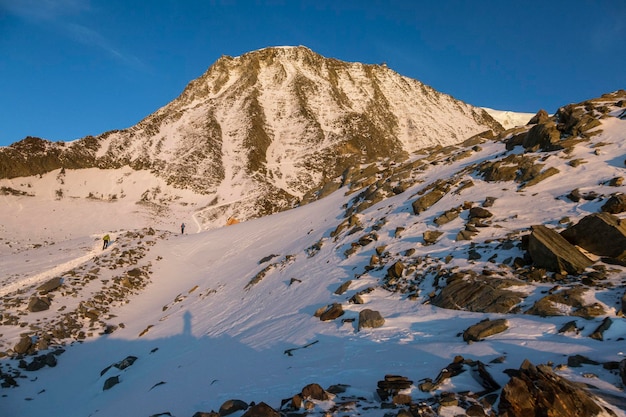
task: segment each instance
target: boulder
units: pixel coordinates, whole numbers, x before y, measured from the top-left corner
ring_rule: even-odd
[[[321,321],[331,321],[343,315],[344,313],[342,306],[338,303],[334,303],[327,306],[320,312],[321,309],[316,312],[316,316],[320,318]]]
[[[561,135],[555,123],[549,120],[548,120],[532,127],[524,138],[522,145],[525,149],[536,150],[541,149],[546,151],[551,150],[559,149],[560,135]]]
[[[109,377],[105,382],[103,386],[103,391],[107,390],[120,383],[119,376],[111,376],[113,377]]]
[[[551,120],[549,115],[546,110],[542,109],[540,109],[529,121],[526,125],[531,125],[536,124],[545,123]]]
[[[441,235],[443,235],[443,232],[439,231],[428,230],[423,233],[423,237],[424,243],[425,245],[429,245],[434,244]]]
[[[387,269],[387,277],[392,278],[401,278],[405,267],[403,263],[399,261],[397,261]]]
[[[434,222],[437,226],[441,226],[450,222],[458,217],[461,211],[460,208],[454,208],[444,212],[433,220]]]
[[[607,213],[616,214],[621,213],[626,211],[626,195],[622,194],[618,194],[610,197],[607,201],[601,208],[602,211]]]
[[[302,389],[301,394],[302,398],[307,399],[311,399],[321,401],[325,401],[330,399],[328,394],[319,384],[313,383],[309,384]]]
[[[38,290],[41,294],[45,294],[49,292],[53,291],[62,285],[63,281],[64,280],[60,277],[56,277],[49,280],[43,284],[38,287],[37,288],[37,292]]]
[[[602,322],[594,331],[589,337],[600,341],[604,340],[604,333],[609,329],[612,324],[612,320],[608,317],[605,317],[605,318]]]
[[[415,214],[419,214],[425,211],[446,195],[446,191],[441,189],[436,188],[425,194],[412,203],[412,207]]]
[[[535,266],[555,272],[569,274],[580,274],[588,267],[594,263],[557,232],[542,225],[536,225],[531,227],[532,232],[529,237],[528,246],[528,252]]]
[[[488,210],[482,207],[472,207],[469,211],[469,218],[472,219],[485,219],[493,216],[493,214]]]
[[[18,354],[23,354],[27,353],[30,348],[31,348],[33,344],[32,340],[30,336],[22,336],[19,342],[14,346],[13,350]]]
[[[345,293],[351,284],[353,282],[350,280],[348,280],[342,284],[335,290],[334,294],[339,295],[341,295]]]
[[[39,312],[48,310],[50,308],[51,302],[49,298],[47,297],[32,297],[29,301],[28,308],[27,306],[28,311],[33,312]]]
[[[476,341],[480,341],[490,336],[506,331],[508,328],[508,321],[505,319],[498,319],[494,320],[486,319],[478,323],[471,326],[463,332],[463,340],[469,343]]]
[[[359,314],[358,330],[361,330],[363,328],[377,328],[383,326],[386,320],[381,316],[380,312],[368,309],[363,309]]]
[[[225,416],[229,415],[238,411],[246,410],[248,408],[248,404],[242,400],[234,399],[225,401],[220,407],[219,412],[219,416]]]
[[[281,414],[275,410],[267,404],[263,402],[254,405],[247,410],[241,417],[281,417]]]
[[[605,410],[597,404],[589,393],[581,387],[559,376],[547,365],[541,365],[535,366],[526,359],[518,370],[511,372],[511,377],[508,383],[503,387],[499,404],[499,417],[540,416],[562,417],[579,416],[598,416]]]
[[[596,255],[609,257],[621,260],[626,260],[626,222],[607,212],[596,213],[586,216],[575,225],[564,230],[561,234],[567,241],[584,249]]]

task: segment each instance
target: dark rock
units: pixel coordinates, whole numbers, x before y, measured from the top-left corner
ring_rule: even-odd
[[[622,383],[622,384],[626,385],[626,359],[624,359],[619,362],[619,368],[618,366],[619,373]]]
[[[582,286],[578,286],[571,288],[565,288],[560,291],[555,291],[536,301],[534,305],[524,313],[536,315],[543,317],[554,316],[560,316],[565,315],[561,306],[566,305],[572,307],[572,311],[570,315],[581,317],[588,319],[606,314],[604,308],[600,305],[596,303],[589,305],[585,304],[585,296],[586,289]]]
[[[31,312],[38,312],[45,311],[49,309],[51,304],[51,300],[47,297],[32,297],[29,302],[27,309]]]
[[[318,384],[313,383],[306,386],[302,389],[301,394],[302,398],[306,399],[310,399],[322,401],[326,401],[330,398],[327,392]]]
[[[501,388],[501,387],[495,380],[492,375],[488,372],[487,367],[483,362],[477,361],[475,365],[472,369],[475,377],[481,384],[486,390],[478,394],[482,396],[486,394],[497,390]]]
[[[444,190],[436,188],[425,194],[412,203],[412,206],[414,214],[419,214],[425,211],[441,199],[446,193]]]
[[[549,366],[543,365],[534,366],[526,359],[518,371],[513,374],[509,381],[502,389],[499,406],[499,417],[542,416],[560,417],[581,416],[597,416],[605,410],[593,400],[591,395],[579,386],[555,374]]]
[[[333,303],[325,308],[323,312],[318,316],[321,321],[331,321],[343,315],[344,313],[342,306],[338,303]]]
[[[611,214],[606,213],[597,213],[586,216],[575,225],[564,230],[561,234],[567,241],[597,255],[611,257],[620,260],[626,260],[626,222]]]
[[[454,239],[457,241],[471,240],[477,233],[476,231],[472,231],[467,229],[460,230],[457,234],[456,238]]]
[[[211,412],[203,412],[197,411],[199,412],[194,413],[192,417],[218,417],[220,416],[219,413],[213,411]]]
[[[401,278],[405,267],[403,263],[399,261],[396,261],[387,271],[387,276],[391,278]]]
[[[113,377],[109,377],[105,382],[103,388],[103,390],[107,390],[120,383],[119,378],[119,376],[111,376]]]
[[[626,195],[622,194],[616,194],[618,195],[611,196],[605,204],[601,207],[601,211],[612,214],[616,214],[621,213],[626,211]]]
[[[234,399],[225,401],[220,407],[219,412],[219,416],[226,416],[238,411],[246,410],[248,408],[248,404],[242,400]]]
[[[41,294],[45,294],[49,292],[53,291],[59,287],[63,284],[63,279],[60,277],[55,277],[46,282],[38,287],[37,288],[37,292],[38,290]]]
[[[410,388],[413,382],[406,377],[398,375],[385,375],[384,380],[378,382],[377,384],[378,388],[387,391],[393,395],[394,395],[400,391]]]
[[[536,124],[545,123],[551,120],[549,115],[545,110],[541,109],[530,119],[530,120],[527,124],[527,125],[531,125]]]
[[[493,313],[508,313],[523,300],[524,294],[509,290],[508,287],[516,285],[521,285],[522,281],[508,279],[479,276],[474,278],[466,278],[463,274],[454,278],[448,280],[447,285],[430,301],[434,305],[443,308],[458,310],[464,310],[476,312]]]
[[[377,328],[383,326],[386,320],[381,316],[380,312],[368,309],[363,309],[359,314],[358,330],[361,330],[363,328]]]
[[[127,356],[126,358],[119,362],[114,365],[116,368],[121,370],[125,369],[134,364],[134,363],[138,358],[134,356]]]
[[[542,225],[534,225],[528,241],[528,252],[533,261],[534,265],[540,268],[545,268],[551,271],[561,273],[580,274],[589,266],[593,264],[593,261],[589,259],[558,233]]]
[[[352,282],[350,279],[342,284],[335,290],[334,294],[339,295],[345,293],[351,284]]]
[[[33,344],[30,336],[22,336],[19,342],[14,346],[13,350],[18,354],[23,354],[27,353]]]
[[[484,202],[483,202],[482,206],[486,208],[491,207],[492,207],[495,202],[498,199],[495,197],[486,197]]]
[[[525,149],[534,150],[542,149],[547,151],[552,150],[559,149],[560,135],[561,135],[555,123],[548,120],[532,127],[524,138],[522,145]]]
[[[472,219],[478,218],[479,219],[483,219],[492,217],[493,215],[490,211],[482,207],[472,207],[469,211],[469,218]]]
[[[558,332],[561,333],[565,333],[574,332],[578,333],[579,329],[578,330],[577,324],[575,320],[573,320],[566,323],[560,328]]]
[[[566,197],[573,202],[578,202],[583,198],[581,193],[579,189],[577,188],[573,190],[566,196]]]
[[[446,224],[455,219],[458,217],[461,211],[460,208],[455,208],[448,210],[443,213],[439,216],[434,219],[434,223],[439,226]]]
[[[568,359],[567,363],[568,367],[580,367],[584,364],[595,365],[599,365],[599,363],[588,358],[582,355],[573,355],[568,357]]]
[[[604,340],[604,332],[608,330],[612,324],[612,320],[608,317],[606,317],[602,322],[594,331],[589,337],[600,341]]]
[[[281,417],[280,413],[265,403],[261,402],[250,407],[241,417]]]
[[[423,235],[424,243],[427,245],[434,244],[441,235],[443,235],[443,232],[437,231],[428,230],[423,233]]]
[[[506,331],[508,328],[508,321],[505,319],[498,319],[494,320],[486,319],[478,323],[471,326],[463,332],[463,339],[467,342],[480,341],[490,336]]]

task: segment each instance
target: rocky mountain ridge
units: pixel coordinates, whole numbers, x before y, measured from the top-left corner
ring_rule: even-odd
[[[56,169],[117,169],[127,166],[137,170],[148,170],[172,187],[189,190],[207,197],[207,206],[196,217],[207,227],[224,224],[225,218],[234,217],[243,220],[269,214],[313,200],[339,186],[341,175],[349,168],[378,161],[404,161],[413,152],[424,147],[453,144],[484,131],[500,132],[503,128],[483,110],[438,92],[418,81],[400,75],[383,65],[368,65],[325,58],[305,47],[281,47],[258,50],[236,57],[222,56],[200,77],[189,84],[179,97],[132,127],[78,140],[70,143],[52,143],[31,137],[0,150],[0,179],[41,175]]]

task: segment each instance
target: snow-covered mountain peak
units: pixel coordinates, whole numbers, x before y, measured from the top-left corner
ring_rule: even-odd
[[[235,57],[222,56],[201,76],[186,87],[180,96],[131,128],[108,132],[67,144],[54,144],[51,152],[30,151],[27,163],[17,145],[0,150],[0,177],[10,178],[44,173],[56,168],[77,169],[89,168],[116,169],[128,166],[136,170],[148,170],[171,186],[205,196],[206,204],[204,212],[197,215],[199,222],[208,228],[223,224],[229,216],[244,220],[283,210],[319,198],[321,190],[337,187],[346,169],[378,161],[404,161],[411,153],[426,147],[458,143],[480,132],[502,130],[501,126],[484,111],[438,92],[416,80],[404,77],[385,66],[351,63],[323,57],[304,46],[261,49]]]

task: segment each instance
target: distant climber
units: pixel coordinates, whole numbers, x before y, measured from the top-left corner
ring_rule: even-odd
[[[107,248],[109,246],[110,238],[110,237],[107,233],[103,238],[103,250]]]
[[[184,234],[185,227],[185,223],[182,223],[181,226],[181,234]]]

